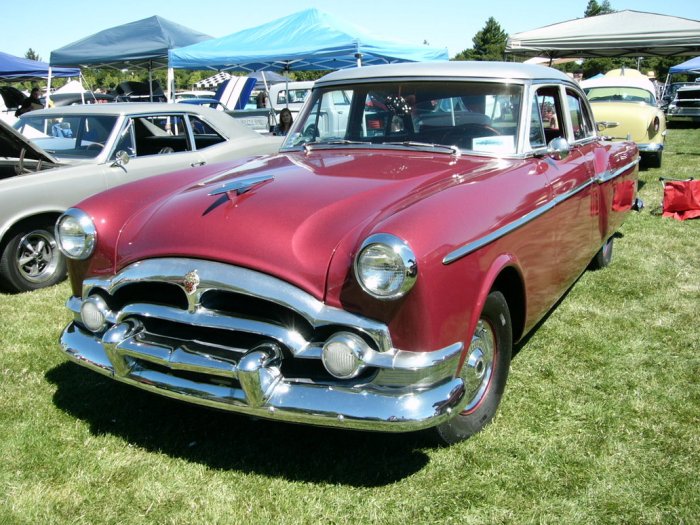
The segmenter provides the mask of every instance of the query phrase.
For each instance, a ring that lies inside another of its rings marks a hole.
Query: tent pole
[[[174,70],[169,64],[167,71],[167,85],[166,94],[167,102],[172,102],[174,97],[175,84],[174,79]]]
[[[49,64],[47,82],[47,88],[45,100],[45,108],[48,108],[50,103],[51,82],[52,78],[52,68]]]
[[[150,102],[153,102],[153,98],[152,79],[152,61],[149,61],[148,68],[149,91],[149,98]]]

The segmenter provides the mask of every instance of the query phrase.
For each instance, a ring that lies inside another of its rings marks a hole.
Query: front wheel
[[[460,373],[465,385],[465,396],[469,399],[463,412],[434,428],[440,441],[445,444],[453,444],[468,438],[482,429],[489,423],[495,414],[504,391],[509,371],[512,349],[512,326],[508,305],[502,293],[494,290],[487,298],[473,335]]]
[[[29,291],[53,285],[64,279],[66,274],[66,264],[64,256],[59,251],[52,229],[48,224],[14,231],[0,257],[0,287],[9,292],[20,292]]]

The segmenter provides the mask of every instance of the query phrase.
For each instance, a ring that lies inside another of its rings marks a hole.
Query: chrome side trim
[[[550,201],[536,208],[519,218],[505,225],[482,237],[460,247],[447,254],[441,262],[445,265],[449,264],[493,242],[536,219],[556,206],[569,199],[593,184],[595,182],[601,184],[617,177],[632,167],[639,163],[639,156],[634,161],[613,172],[607,171],[587,181],[566,193],[556,196]]]
[[[607,182],[621,175],[626,171],[632,168],[640,162],[640,157],[638,156],[634,161],[614,171],[607,170],[600,174],[595,177],[595,181],[599,184]]]

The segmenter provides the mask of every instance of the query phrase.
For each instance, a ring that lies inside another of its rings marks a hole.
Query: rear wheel
[[[53,233],[51,225],[38,225],[34,224],[13,232],[0,257],[0,287],[9,292],[20,292],[29,291],[53,285],[64,279],[66,274],[66,264],[64,256],[60,253]]]
[[[466,439],[479,431],[489,423],[495,414],[504,391],[509,371],[512,349],[512,326],[508,305],[502,293],[497,291],[489,293],[472,338],[460,373],[465,385],[465,395],[469,401],[462,412],[434,429],[440,441],[446,444],[452,444]]]

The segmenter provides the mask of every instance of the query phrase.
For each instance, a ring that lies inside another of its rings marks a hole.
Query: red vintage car
[[[588,267],[604,267],[611,261],[614,234],[630,210],[641,206],[636,197],[639,154],[634,142],[604,142],[597,135],[590,107],[581,89],[565,75],[553,69],[513,63],[444,62],[377,66],[334,72],[319,80],[278,155],[185,170],[127,185],[87,199],[65,213],[55,225],[60,247],[68,258],[73,295],[66,303],[75,317],[60,337],[63,352],[77,363],[131,385],[185,401],[270,419],[346,428],[385,431],[428,430],[447,444],[465,439],[491,421],[505,389],[513,344],[524,337]]]

